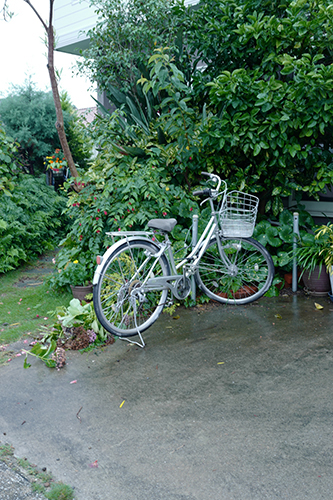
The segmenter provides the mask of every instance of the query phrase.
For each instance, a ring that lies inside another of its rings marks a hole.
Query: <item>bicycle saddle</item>
[[[171,232],[177,223],[177,220],[173,218],[169,219],[153,219],[148,222],[148,227],[160,230],[164,232]]]

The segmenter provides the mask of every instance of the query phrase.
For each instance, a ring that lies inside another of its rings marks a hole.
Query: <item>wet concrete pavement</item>
[[[216,305],[177,312],[179,320],[164,314],[144,335],[147,345],[144,350],[119,341],[103,350],[84,354],[68,352],[68,364],[60,371],[50,370],[36,359],[29,370],[24,370],[22,356],[0,369],[0,441],[12,444],[17,455],[51,471],[57,479],[74,487],[77,500],[178,500],[329,499],[333,498],[333,399],[333,304],[325,298],[287,297],[262,300],[252,305],[237,307]],[[322,304],[325,308],[317,311],[314,302]]]

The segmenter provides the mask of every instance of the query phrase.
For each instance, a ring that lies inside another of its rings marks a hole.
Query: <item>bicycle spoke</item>
[[[230,238],[226,238],[221,240],[223,259],[221,259],[218,249],[217,243],[215,239],[208,247],[199,264],[196,277],[199,286],[209,297],[221,302],[226,302],[231,301],[235,303],[244,303],[253,301],[262,296],[269,287],[274,273],[274,267],[268,252],[259,243],[254,240],[250,239],[239,240]]]
[[[131,243],[125,245],[112,256],[106,265],[98,285],[98,292],[94,296],[94,303],[102,320],[101,322],[105,328],[119,336],[127,336],[134,335],[150,326],[157,318],[166,303],[167,289],[148,290],[145,285],[150,276],[158,277],[169,274],[169,266],[164,256],[156,260],[152,255],[157,251],[150,243],[144,242]]]

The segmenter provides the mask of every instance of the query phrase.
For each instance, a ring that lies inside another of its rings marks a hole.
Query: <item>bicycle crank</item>
[[[175,285],[172,290],[173,293],[176,298],[182,300],[186,298],[189,294],[191,290],[191,282],[189,278],[182,276],[184,277],[182,277],[176,281]]]

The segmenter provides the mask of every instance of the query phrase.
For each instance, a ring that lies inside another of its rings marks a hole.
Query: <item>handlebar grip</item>
[[[192,194],[195,196],[206,196],[211,197],[211,189],[207,188],[206,189],[197,191],[194,191]]]
[[[209,178],[211,174],[208,173],[208,172],[203,171],[202,173],[201,171],[201,175],[208,176]]]

